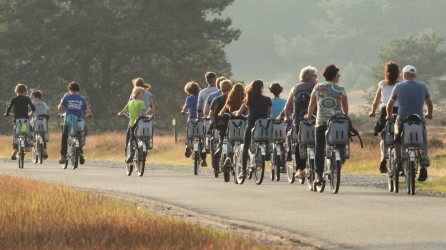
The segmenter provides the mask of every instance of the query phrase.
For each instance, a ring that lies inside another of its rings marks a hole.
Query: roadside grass
[[[2,205],[0,212],[0,249],[7,249],[268,249],[272,246],[263,246],[252,241],[235,237],[231,235],[151,213],[128,203],[81,191],[68,188],[60,185],[48,184],[23,178],[4,176],[0,176],[0,198]]]
[[[429,153],[431,160],[431,165],[428,169],[429,177],[428,181],[424,183],[418,183],[416,187],[425,190],[434,191],[446,193],[446,167],[446,150],[444,146],[446,143],[446,132],[443,126],[428,126],[429,146]],[[359,141],[356,137],[351,144],[351,157],[345,163],[343,170],[344,173],[362,174],[379,174],[378,168],[380,160],[379,141],[379,137],[374,137],[372,133],[361,133],[364,144],[364,148],[360,147]],[[124,158],[124,152],[125,134],[115,132],[89,136],[84,150],[86,159],[105,160],[123,162]],[[184,157],[184,135],[178,137],[178,141],[176,144],[172,135],[157,135],[154,139],[154,149],[149,152],[148,158],[149,164],[153,163],[185,167],[193,167],[193,161]],[[60,133],[52,133],[48,147],[50,158],[58,158],[60,147]],[[0,157],[9,157],[11,150],[11,136],[0,135]],[[28,153],[26,157],[32,157]],[[269,163],[265,166],[269,169]]]

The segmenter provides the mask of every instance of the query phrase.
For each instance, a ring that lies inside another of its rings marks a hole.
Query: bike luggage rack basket
[[[403,143],[407,148],[407,146],[418,147],[422,147],[423,142],[424,128],[422,123],[418,121],[410,121],[403,124],[403,133],[402,138]]]
[[[230,119],[228,123],[227,134],[228,135],[228,139],[230,142],[243,141],[244,139],[244,135],[246,128],[246,121],[243,119]]]
[[[17,136],[22,135],[26,136],[29,135],[30,131],[29,120],[24,118],[18,118],[20,119],[16,119],[16,125],[15,130],[16,128],[16,134]]]
[[[313,119],[309,119],[301,122],[299,126],[299,132],[298,137],[300,141],[301,144],[308,145],[315,145],[315,120]]]
[[[139,119],[136,125],[135,134],[136,139],[143,140],[153,138],[153,123],[151,119],[149,118],[143,118]]]
[[[253,141],[259,142],[260,141],[270,141],[272,137],[271,135],[272,133],[272,126],[271,123],[273,122],[266,118],[262,118],[264,119],[258,119],[255,123],[255,125],[252,131],[253,133]]]
[[[47,133],[48,131],[47,123],[47,119],[44,117],[36,117],[33,122],[34,124],[34,128],[33,126],[34,132],[35,133]]]
[[[79,118],[78,117],[77,122],[72,121],[70,127],[70,133],[71,137],[83,137],[85,130],[85,121],[83,118]]]
[[[329,121],[328,128],[326,132],[326,141],[328,145],[345,145],[349,144],[349,122],[346,118],[342,117],[340,118],[334,118]]]
[[[203,138],[204,136],[204,128],[203,121],[200,120],[200,121],[189,120],[188,122],[187,129],[187,134],[188,138],[196,137]]]
[[[271,121],[272,123],[272,135],[271,140],[274,141],[285,141],[286,139],[286,122],[284,121],[276,122],[278,121]]]

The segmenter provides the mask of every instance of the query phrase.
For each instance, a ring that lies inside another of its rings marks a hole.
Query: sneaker
[[[419,182],[422,182],[426,181],[426,180],[428,176],[426,166],[422,165],[420,169],[420,171],[418,179]]]
[[[315,184],[317,185],[320,184],[324,181],[323,178],[322,174],[320,173],[316,173],[316,177],[314,181],[314,185]]]
[[[295,178],[301,178],[305,177],[305,171],[302,169],[298,169],[295,175]]]
[[[292,161],[291,151],[288,151],[286,157],[286,161]]]
[[[16,160],[17,159],[17,155],[18,151],[14,149],[12,153],[10,158],[12,159],[10,160]]]
[[[380,164],[379,171],[380,169],[380,173],[387,173],[387,168],[386,164],[387,166],[387,161],[384,159],[383,159]]]
[[[128,163],[132,163],[133,161],[133,155],[130,155],[130,156],[126,158],[125,162]]]
[[[203,167],[207,167],[208,166],[206,160],[204,160],[202,161],[200,166]]]
[[[246,178],[247,175],[246,170],[242,170],[239,175],[238,177],[241,178]]]
[[[82,155],[80,155],[79,162],[82,166],[85,162],[84,156]]]
[[[185,157],[188,158],[190,157],[191,153],[190,149],[186,147],[185,153]]]
[[[46,159],[48,158],[48,154],[46,149],[44,149],[43,152],[43,158]]]
[[[61,156],[59,160],[59,164],[65,164],[66,162],[66,156],[62,155]]]

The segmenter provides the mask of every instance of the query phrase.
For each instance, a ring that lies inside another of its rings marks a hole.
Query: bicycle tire
[[[280,174],[281,170],[280,170],[282,163],[281,158],[282,157],[277,155],[277,150],[275,147],[274,154],[275,158],[276,158],[274,162],[275,174],[275,181],[280,181]]]
[[[336,156],[335,152],[333,152],[331,161],[330,162],[330,173],[329,178],[330,182],[330,186],[334,194],[338,193],[340,185],[340,176],[341,164],[342,164],[340,160],[336,160]]]
[[[200,156],[198,152],[194,152],[194,175],[198,175],[199,162],[199,158]]]
[[[314,160],[308,159],[307,158],[306,165],[306,170],[305,170],[307,181],[307,185],[310,191],[314,191],[314,189],[313,185],[315,177]]]
[[[415,194],[415,180],[416,176],[415,163],[414,161],[409,161],[409,169],[410,173],[408,174],[406,174],[406,178],[408,178],[408,181],[409,185],[407,188],[407,193],[413,195]]]
[[[44,149],[43,145],[39,143],[38,152],[38,156],[39,164],[42,164],[43,162],[43,156],[44,152],[43,154]]]
[[[131,175],[133,171],[133,164],[131,163],[126,163],[126,170],[127,176],[131,176]]]
[[[38,156],[38,154],[36,150],[37,150],[36,145],[37,147],[37,143],[36,143],[31,151],[32,156],[32,160],[34,164],[37,164],[39,159]]]
[[[127,159],[127,157],[132,154],[132,150],[131,150],[133,147],[133,140],[129,140],[129,142],[127,144],[126,161]],[[127,176],[131,176],[131,175],[133,171],[133,164],[132,162],[130,163],[125,163],[126,165],[126,172]]]
[[[77,168],[78,166],[79,161],[79,157],[80,153],[78,148],[74,147],[73,146],[73,150],[71,158],[71,162],[73,170]]]
[[[274,154],[272,153],[270,157],[271,161],[270,159],[270,177],[271,181],[275,181],[275,168],[274,164],[275,166]]]
[[[293,184],[295,180],[294,173],[295,175],[294,171],[294,167],[292,162],[287,162],[286,165],[286,169],[287,179],[290,184]]]
[[[393,154],[392,150],[389,150],[389,155],[387,167],[388,179],[388,188],[389,192],[393,192],[395,188],[394,179],[394,168],[396,168],[396,164],[393,158]],[[398,176],[398,173],[397,174]]]
[[[224,182],[229,182],[230,180],[230,170],[228,168],[224,167],[223,170],[224,178]]]
[[[22,169],[24,168],[24,162],[25,148],[21,147],[20,146],[19,155],[19,159],[18,164],[19,162],[19,168]]]
[[[256,154],[255,161],[255,168],[253,172],[254,172],[254,179],[256,184],[259,185],[263,182],[265,166],[265,157],[261,155],[260,149],[259,151],[258,149]]]
[[[138,152],[138,158],[137,162],[138,176],[141,177],[144,175],[145,167],[146,155],[147,153],[140,150],[140,152]]]
[[[316,185],[313,181],[313,191],[321,193],[324,192],[326,182],[325,181],[324,179],[319,185]]]
[[[234,171],[235,176],[234,181],[235,184],[243,184],[246,178],[246,176],[244,177],[240,177],[240,174],[243,168],[243,148],[241,145],[238,150],[234,155],[235,168]]]

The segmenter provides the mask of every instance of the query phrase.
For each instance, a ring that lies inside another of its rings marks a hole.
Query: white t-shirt
[[[383,81],[382,81],[378,83],[378,87],[381,91],[381,102],[380,106],[381,108],[386,107],[387,104],[391,96],[393,89],[398,83],[396,83],[392,85],[388,85],[384,79]],[[396,101],[394,105],[394,107],[398,107],[398,101]]]

